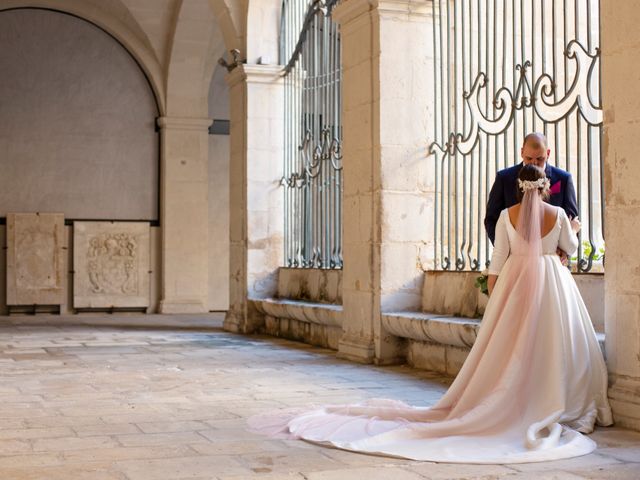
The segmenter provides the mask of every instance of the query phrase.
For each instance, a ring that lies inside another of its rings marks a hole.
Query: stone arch
[[[165,115],[165,90],[161,65],[144,33],[137,23],[129,14],[127,18],[128,8],[118,0],[114,0],[114,6],[118,6],[124,15],[119,17],[109,11],[96,7],[91,0],[4,0],[0,6],[0,11],[21,8],[39,8],[52,10],[74,15],[95,25],[110,35],[122,45],[134,58],[144,73],[148,80],[157,102],[160,115]]]
[[[246,4],[248,0],[208,0],[223,36],[225,44],[227,50],[238,49],[244,54],[246,45],[244,33],[246,30]]]
[[[207,100],[210,83],[217,60],[224,51],[225,47],[225,41],[223,33],[216,22],[215,17],[206,1],[188,1],[181,4],[176,16],[174,32],[169,60],[167,68],[167,115],[172,116],[206,118],[208,113]]]

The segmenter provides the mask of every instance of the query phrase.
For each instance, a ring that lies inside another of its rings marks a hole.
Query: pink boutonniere
[[[550,188],[550,194],[556,194],[561,192],[561,181],[557,181],[557,182],[553,184]]]

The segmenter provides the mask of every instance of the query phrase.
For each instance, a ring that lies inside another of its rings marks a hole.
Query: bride
[[[563,210],[542,202],[550,187],[544,171],[532,165],[524,165],[517,179],[522,202],[502,212],[497,224],[495,247],[489,272],[489,289],[491,294],[477,338],[460,372],[444,396],[433,407],[413,407],[399,401],[378,399],[350,405],[321,407],[287,415],[266,415],[250,419],[251,428],[262,433],[281,434],[347,450],[419,460],[465,463],[515,463],[553,460],[589,454],[597,444],[582,434],[592,432],[595,424],[612,425],[612,417],[607,398],[607,371],[590,318],[571,274],[562,264],[556,252],[557,247],[572,255],[578,245],[576,234],[580,223],[570,221]]]

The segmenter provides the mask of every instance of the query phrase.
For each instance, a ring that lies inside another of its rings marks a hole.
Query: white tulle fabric
[[[589,316],[571,274],[561,263],[555,252],[561,238],[574,238],[566,248],[576,249],[577,243],[575,236],[566,237],[570,224],[563,210],[559,210],[556,225],[544,238],[540,238],[540,200],[537,194],[523,200],[521,211],[528,209],[528,215],[521,216],[517,231],[511,224],[506,210],[502,212],[497,226],[496,249],[509,252],[486,310],[477,339],[461,370],[446,394],[433,407],[414,407],[395,400],[377,399],[354,405],[315,407],[304,411],[271,413],[250,418],[250,429],[274,436],[298,438],[347,450],[420,460],[463,463],[514,463],[547,461],[584,455],[593,451],[597,445],[582,433],[592,432],[595,423],[609,425],[613,422],[607,399],[607,372]]]

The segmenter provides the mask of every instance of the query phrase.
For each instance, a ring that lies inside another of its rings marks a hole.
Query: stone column
[[[283,191],[280,183],[283,172],[283,85],[280,66],[250,65],[237,66],[227,77],[230,93],[231,146],[230,185],[230,289],[229,309],[224,322],[224,328],[230,331],[248,333],[256,330],[265,322],[261,314],[251,307],[250,299],[264,298],[275,295],[277,290],[277,270],[283,263]]]
[[[636,128],[640,120],[640,97],[628,86],[640,80],[640,66],[637,61],[640,44],[640,32],[637,27],[640,16],[636,3],[627,0],[612,4],[604,2],[601,15],[602,53],[602,79],[604,122],[604,156],[606,257],[605,276],[605,321],[606,349],[610,386],[609,395],[616,425],[640,430],[640,272],[637,246],[640,238],[640,224],[637,220],[640,216],[640,164],[637,160],[640,143]]]
[[[161,117],[157,120],[161,131],[161,213],[162,247],[162,277],[160,313],[201,313],[207,311],[208,286],[208,222],[208,129],[212,119],[201,118]]]
[[[430,182],[427,152],[429,133],[428,109],[432,102],[429,83],[433,69],[430,58],[429,31],[431,4],[420,0],[349,0],[334,9],[333,18],[340,23],[343,58],[344,232],[344,271],[343,284],[344,332],[339,351],[342,356],[363,362],[394,363],[401,354],[399,341],[381,328],[381,312],[420,309],[423,269],[430,266],[432,232],[433,188]]]

